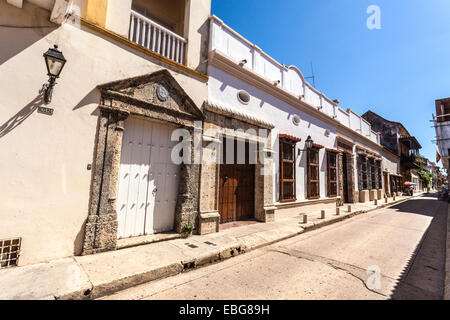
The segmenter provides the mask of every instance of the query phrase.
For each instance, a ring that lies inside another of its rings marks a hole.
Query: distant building
[[[417,173],[420,168],[420,165],[417,159],[418,152],[422,147],[415,137],[411,135],[405,127],[399,122],[390,121],[369,110],[362,117],[370,123],[373,130],[377,131],[381,133],[381,139],[380,143],[389,150],[400,157],[400,162],[401,186],[406,191],[408,183],[414,183],[416,192],[417,191],[421,190],[420,181]]]

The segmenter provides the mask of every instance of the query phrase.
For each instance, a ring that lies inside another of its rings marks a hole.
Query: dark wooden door
[[[245,164],[237,164],[236,154],[237,155],[236,141],[235,143],[235,160],[233,164],[220,164],[220,170],[219,193],[219,212],[221,219],[221,223],[225,223],[234,221],[245,220],[254,218],[254,204],[255,182],[255,164],[249,164],[249,144],[246,142],[246,157]],[[226,159],[226,148],[223,148],[223,159]]]
[[[388,179],[388,175],[385,171],[383,175],[384,177],[384,192],[386,195],[389,194],[389,188]]]

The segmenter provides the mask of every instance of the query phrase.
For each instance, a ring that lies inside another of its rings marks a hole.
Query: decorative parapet
[[[312,108],[319,110],[327,116],[338,121],[343,125],[365,137],[375,143],[380,144],[380,134],[372,130],[370,124],[364,119],[350,109],[346,111],[340,108],[337,101],[332,100],[306,82],[304,77],[300,70],[294,66],[286,66],[276,61],[257,46],[249,41],[225,24],[220,19],[215,16],[211,16],[209,52],[217,51],[224,55],[237,64],[263,78],[275,86],[308,104]]]

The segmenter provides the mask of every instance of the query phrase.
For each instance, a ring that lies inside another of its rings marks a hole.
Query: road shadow
[[[411,206],[409,202],[405,201],[390,207],[390,209],[394,209],[398,211],[409,213],[417,214],[427,216],[434,216],[434,212],[430,212],[430,204],[435,201],[437,201],[437,194],[426,194],[420,198],[412,198],[409,200],[414,200],[414,206]]]
[[[442,300],[444,295],[445,273],[445,259],[446,237],[447,213],[447,202],[442,201],[438,201],[436,195],[427,195],[428,198],[414,199],[416,205],[412,206],[405,202],[392,207],[406,212],[434,217],[433,218],[430,225],[410,258],[401,275],[390,297],[393,300]],[[432,207],[437,205],[436,211]]]

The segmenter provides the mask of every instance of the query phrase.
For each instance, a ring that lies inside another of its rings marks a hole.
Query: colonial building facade
[[[372,129],[369,123],[350,109],[345,110],[339,107],[339,101],[330,99],[306,82],[300,70],[294,66],[287,67],[277,62],[258,47],[244,38],[218,18],[213,15],[210,26],[208,100],[205,104],[205,128],[211,126],[209,122],[221,123],[222,127],[216,133],[226,127],[230,129],[243,128],[266,129],[265,142],[260,146],[264,153],[273,155],[262,162],[265,169],[262,173],[258,165],[241,170],[228,164],[214,164],[209,170],[202,170],[201,184],[204,190],[210,190],[209,196],[201,199],[201,215],[216,217],[217,224],[221,222],[252,218],[265,221],[298,215],[319,209],[336,207],[345,203],[366,202],[376,199],[382,199],[384,186],[382,165],[384,148],[380,145],[380,135]],[[240,189],[246,185],[249,177],[257,186],[254,193],[240,197]],[[390,164],[396,161],[390,159],[385,169],[397,173],[397,168]],[[240,209],[249,202],[251,209],[242,216]],[[220,139],[213,131],[211,139]],[[219,152],[229,149],[224,144]]]
[[[0,0],[0,40],[11,45],[0,53],[2,84],[0,88],[0,141],[2,169],[0,179],[0,218],[1,257],[1,267],[31,264],[74,255],[91,254],[180,237],[185,228],[193,227],[198,235],[219,232],[221,224],[242,220],[267,222],[344,204],[371,201],[400,192],[401,152],[385,147],[378,129],[352,110],[340,108],[338,100],[332,100],[308,84],[298,68],[280,64],[210,13],[211,0],[44,0],[22,1]],[[50,97],[42,92],[48,92],[46,68],[42,54],[56,45],[67,61]]]
[[[417,157],[419,155],[419,151],[422,147],[415,137],[410,135],[407,129],[400,123],[387,120],[372,111],[368,111],[363,116],[363,118],[370,122],[373,128],[381,133],[381,144],[392,153],[400,157],[400,161],[399,165],[400,169],[400,176],[396,176],[392,175],[391,184],[391,188],[400,192],[407,191],[412,184],[417,192],[422,190],[417,172],[419,171],[420,167]]]
[[[10,44],[0,51],[0,72],[2,85],[0,89],[0,141],[2,169],[0,175],[0,218],[0,239],[5,246],[1,248],[2,267],[16,265],[20,249],[20,266],[63,257],[117,249],[132,244],[129,239],[140,239],[169,231],[181,232],[185,224],[196,223],[198,212],[200,166],[193,164],[173,164],[170,156],[174,143],[171,139],[172,130],[180,128],[193,133],[196,123],[203,121],[202,105],[207,95],[207,70],[208,18],[210,14],[210,0],[69,0],[45,0],[23,1],[0,0],[0,42]],[[48,79],[43,54],[56,44],[67,61],[54,88],[51,102],[46,105],[40,89]]]

